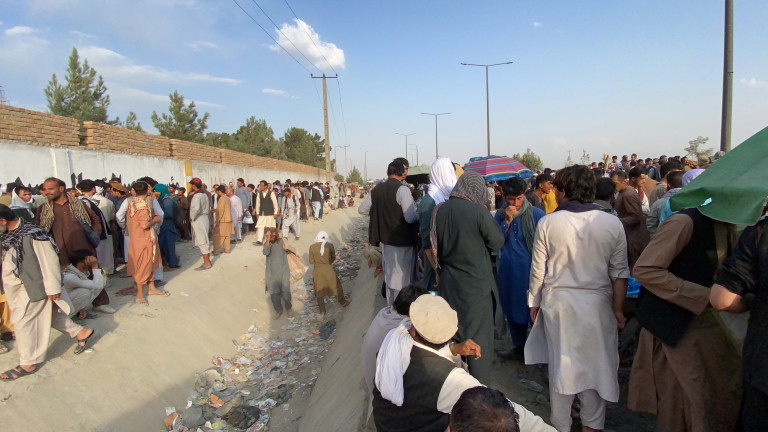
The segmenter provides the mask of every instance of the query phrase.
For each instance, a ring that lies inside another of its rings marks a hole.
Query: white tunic
[[[612,308],[612,280],[629,277],[624,230],[620,220],[614,216],[599,210],[580,212],[558,211],[546,216],[539,222],[533,248],[533,256],[528,298],[529,307],[541,307],[525,347],[526,364],[549,363],[550,388],[558,393],[570,395],[594,388],[605,401],[618,402],[619,390],[617,371],[619,362],[617,325]]]

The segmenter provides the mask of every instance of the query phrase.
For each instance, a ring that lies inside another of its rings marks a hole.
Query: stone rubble
[[[232,340],[235,352],[228,358],[218,356],[211,359],[213,367],[198,374],[194,382],[194,389],[189,396],[186,407],[179,409],[172,407],[166,408],[166,430],[176,432],[229,431],[264,432],[269,430],[270,411],[282,405],[287,408],[292,395],[306,388],[310,391],[322,370],[321,365],[330,346],[333,342],[336,321],[330,317],[334,309],[329,309],[327,321],[321,321],[312,287],[311,274],[307,273],[304,284],[296,283],[292,285],[292,294],[295,299],[303,302],[305,307],[279,328],[261,331],[252,324],[245,333]],[[358,222],[349,227],[352,233],[345,245],[337,245],[337,259],[334,266],[341,281],[345,283],[354,279],[360,267],[359,257],[367,242],[367,222]]]

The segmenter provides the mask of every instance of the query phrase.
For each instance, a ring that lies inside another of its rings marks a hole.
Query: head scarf
[[[489,200],[486,186],[484,178],[478,173],[474,171],[467,171],[458,179],[450,195],[451,197],[455,197],[471,201],[484,207],[486,206]]]
[[[160,196],[157,200],[162,201],[165,197],[170,196],[170,194],[167,186],[162,184],[158,184],[153,187],[153,191],[158,192],[160,192]]]
[[[685,186],[695,179],[697,177],[702,173],[704,172],[704,169],[691,169],[683,175],[682,182],[683,186]]]
[[[456,173],[453,165],[449,158],[439,158],[432,164],[429,175],[430,181],[428,189],[428,193],[432,198],[436,204],[440,204],[448,199],[457,181]]]
[[[18,196],[17,192],[14,190],[12,193],[11,203],[9,208],[14,209],[22,209],[22,208],[30,210],[34,208],[34,201],[30,199],[30,202],[26,202]]]
[[[398,406],[402,406],[404,401],[404,394],[403,377],[409,365],[414,341],[409,332],[411,325],[410,321],[404,320],[397,328],[390,330],[382,343],[376,361],[375,385],[383,398]]]
[[[27,223],[19,218],[19,225],[14,229],[8,231],[0,236],[0,248],[3,261],[5,258],[5,254],[11,249],[13,249],[12,256],[12,261],[14,265],[12,272],[16,277],[20,277],[20,270],[24,258],[23,237],[28,236],[34,240],[43,241],[50,241],[57,255],[59,251],[52,237],[36,225]]]
[[[319,231],[314,239],[314,243],[322,242],[320,250],[320,255],[324,255],[325,246],[328,241],[328,236],[327,232],[323,231]]]

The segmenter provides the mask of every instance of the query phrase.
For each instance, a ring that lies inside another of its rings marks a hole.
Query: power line
[[[338,74],[325,56],[320,48],[311,36],[305,27],[302,26],[303,31],[305,32],[310,40],[316,48],[318,53],[319,53],[334,73],[334,74],[338,75]],[[297,15],[293,9],[290,5],[287,0],[283,0],[288,8],[289,8],[296,19],[302,21]]]
[[[339,92],[339,98],[340,106],[342,117],[342,122],[344,129],[344,134],[347,144],[349,144],[349,138],[348,140],[347,130],[344,111],[341,92],[340,85],[340,79],[337,79],[337,84]]]
[[[273,25],[278,32],[289,41],[289,42],[304,59],[322,73],[322,70],[316,66],[313,62],[306,57],[303,53],[282,31],[275,22],[266,12],[255,0],[251,0],[268,19]]]
[[[308,69],[297,59],[276,40],[272,36],[269,32],[250,15],[236,0],[232,0],[257,26],[262,29],[265,34],[278,46],[295,61],[298,65],[302,67],[306,72],[311,74],[312,72]]]

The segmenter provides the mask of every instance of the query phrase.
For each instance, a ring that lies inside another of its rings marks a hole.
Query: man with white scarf
[[[458,329],[458,319],[456,313],[443,298],[427,294],[419,297],[410,306],[411,325],[402,324],[387,335],[378,354],[373,395],[373,414],[376,427],[379,432],[420,431],[444,431],[448,425],[450,412],[464,391],[482,385],[464,369],[459,355],[480,357],[480,347],[469,339],[462,344],[448,344]],[[530,432],[547,432],[555,430],[521,405],[511,403],[519,417],[520,430]]]

